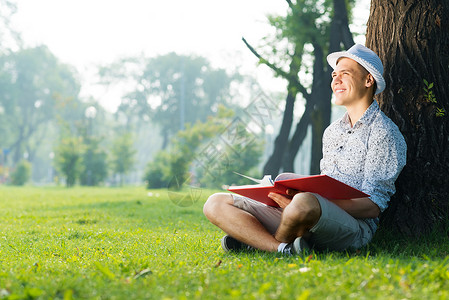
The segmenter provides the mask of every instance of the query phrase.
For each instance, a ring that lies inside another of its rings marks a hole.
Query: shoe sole
[[[230,250],[227,246],[225,241],[228,237],[228,235],[226,235],[222,237],[221,242],[222,249],[226,252],[229,252]]]
[[[301,237],[299,237],[295,239],[293,243],[293,249],[296,254],[300,254],[304,251],[302,250],[307,250],[311,248],[309,247],[308,243]]]

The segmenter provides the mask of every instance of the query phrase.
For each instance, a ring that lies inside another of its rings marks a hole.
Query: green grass
[[[152,191],[152,198],[144,188],[46,188],[28,187],[24,188],[0,187],[0,299],[229,299],[233,298],[254,299],[449,299],[449,243],[447,238],[431,237],[419,243],[405,240],[379,237],[368,247],[355,252],[335,253],[312,253],[303,257],[289,257],[259,252],[230,254],[222,252],[219,241],[223,233],[208,222],[202,214],[202,205],[210,192],[202,191],[201,200],[188,207],[180,207],[173,203],[165,190]]]

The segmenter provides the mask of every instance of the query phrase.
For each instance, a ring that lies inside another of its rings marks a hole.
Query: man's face
[[[337,105],[347,106],[365,97],[369,86],[371,86],[368,82],[372,77],[362,66],[352,59],[346,58],[340,58],[335,69],[332,73],[332,78],[331,87],[335,96]]]

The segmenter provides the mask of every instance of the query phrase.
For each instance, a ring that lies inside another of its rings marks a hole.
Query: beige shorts
[[[362,247],[368,243],[372,238],[374,233],[365,221],[360,219],[356,219],[335,204],[317,194],[314,194],[318,200],[321,207],[321,216],[318,222],[310,231],[311,235],[307,238],[309,243],[314,249],[321,250],[327,250],[325,249],[340,251],[347,249],[357,249]],[[234,206],[246,211],[255,216],[261,223],[271,234],[275,233],[280,223],[282,213],[282,209],[269,206],[256,201],[249,198],[234,194],[232,194],[234,201]]]

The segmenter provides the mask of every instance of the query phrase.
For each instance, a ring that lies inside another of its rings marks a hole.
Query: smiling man
[[[317,194],[298,191],[290,191],[291,199],[271,192],[269,197],[279,204],[280,208],[270,207],[248,198],[233,194],[219,193],[210,196],[204,206],[204,213],[209,220],[227,233],[221,240],[224,251],[251,249],[255,248],[272,252],[278,251],[287,254],[300,254],[305,248],[324,249],[340,251],[347,249],[363,247],[371,240],[377,228],[379,214],[386,209],[391,196],[395,193],[395,182],[406,161],[406,143],[398,128],[380,109],[373,97],[384,90],[383,66],[378,56],[371,50],[361,45],[356,44],[347,51],[332,53],[326,58],[333,69],[331,87],[335,96],[335,104],[344,106],[347,111],[343,117],[330,125],[325,131],[323,137],[323,158],[321,162],[321,173],[339,180],[370,195],[369,197],[331,201]],[[298,177],[297,174],[280,174],[283,179]]]

